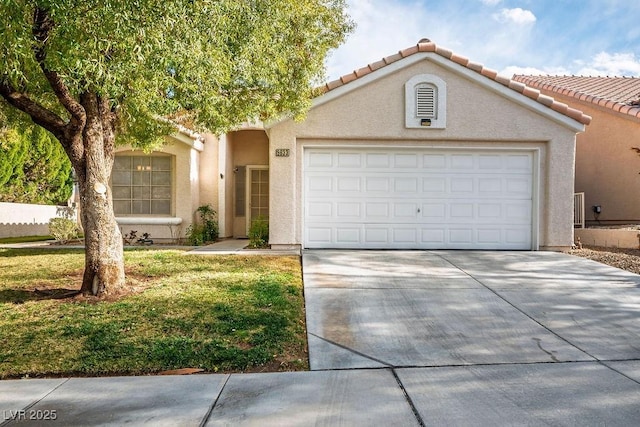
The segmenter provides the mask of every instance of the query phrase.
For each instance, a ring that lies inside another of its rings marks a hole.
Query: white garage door
[[[421,149],[309,148],[304,151],[304,244],[306,248],[351,248],[480,249],[532,249],[533,153],[519,152]]]

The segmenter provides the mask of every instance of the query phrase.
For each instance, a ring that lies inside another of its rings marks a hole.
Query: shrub
[[[268,220],[261,216],[256,219],[252,221],[249,231],[248,236],[250,241],[249,248],[264,248],[268,247],[269,233],[269,227]]]
[[[59,243],[63,244],[73,239],[80,238],[81,230],[75,219],[76,212],[74,208],[70,207],[58,207],[56,213],[59,217],[51,218],[49,222],[49,232],[54,239]]]
[[[74,220],[67,218],[55,217],[57,218],[51,218],[49,224],[49,231],[52,237],[59,243],[63,244],[71,240],[79,237],[80,230],[77,224]]]
[[[216,218],[216,211],[209,205],[204,205],[199,207],[196,211],[199,215],[201,221],[192,223],[187,229],[187,240],[190,245],[198,246],[210,242],[216,241],[219,234],[219,227]]]

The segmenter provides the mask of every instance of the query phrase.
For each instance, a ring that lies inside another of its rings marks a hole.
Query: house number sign
[[[275,152],[275,156],[278,157],[289,157],[290,155],[290,149],[286,149],[280,148],[282,149],[276,149]]]

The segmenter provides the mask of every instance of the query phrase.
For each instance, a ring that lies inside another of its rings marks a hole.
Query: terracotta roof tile
[[[539,89],[543,89],[546,85],[552,91],[555,86],[553,82],[538,81],[526,76],[517,76],[512,79],[499,75],[496,71],[485,67],[436,44],[427,39],[422,39],[414,46],[409,47],[360,69],[344,76],[337,80],[329,82],[325,85],[325,91],[330,91],[347,84],[357,79],[374,72],[386,66],[402,59],[421,52],[433,52],[487,78],[488,78],[532,99],[583,124],[589,124],[591,120],[590,116],[584,114],[580,111],[569,107],[565,104],[559,103],[552,98],[541,93]],[[571,88],[575,96],[581,95],[580,91],[575,88]],[[638,115],[640,118],[640,108],[634,108]],[[640,87],[635,93],[640,93]],[[640,78],[634,80],[640,81]]]
[[[450,59],[454,62],[466,67],[469,63],[470,61],[468,58],[453,54]]]
[[[390,64],[399,60],[403,58],[401,54],[400,53],[396,53],[396,54],[385,57],[384,59],[387,64]]]
[[[402,56],[402,57],[406,57],[416,53],[419,52],[419,47],[418,45],[408,48],[404,49],[399,52]]]
[[[358,70],[354,71],[354,72],[358,79],[359,78],[372,72],[371,68],[368,66],[366,67],[361,68]]]
[[[473,71],[480,73],[482,71],[483,67],[483,65],[482,64],[470,61],[466,66]]]
[[[614,111],[640,118],[640,107],[632,104],[640,101],[640,77],[598,77],[576,76],[536,76],[516,75],[512,78],[533,87],[565,95],[586,102],[592,103]]]
[[[422,42],[422,41],[418,43],[418,50],[421,52],[434,52],[436,51],[436,47],[435,43],[431,42]]]
[[[387,64],[384,60],[380,60],[373,63],[369,64],[369,67],[374,71],[387,65]]]

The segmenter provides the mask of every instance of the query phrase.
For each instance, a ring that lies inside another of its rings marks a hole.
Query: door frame
[[[251,225],[251,172],[255,170],[269,170],[269,165],[245,165],[245,174],[246,172],[245,181],[245,225],[246,225],[245,229],[247,236]]]

